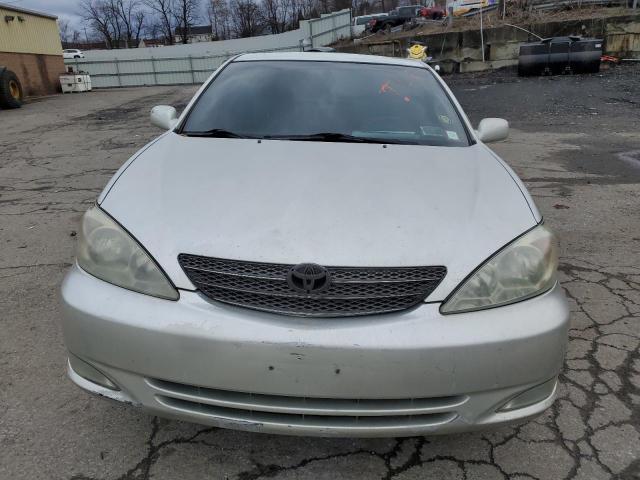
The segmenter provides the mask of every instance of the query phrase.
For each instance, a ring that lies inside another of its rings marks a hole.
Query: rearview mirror
[[[173,128],[177,122],[178,116],[176,109],[174,107],[165,105],[159,105],[152,108],[150,116],[151,121],[152,125],[156,126],[165,130],[169,130]]]
[[[509,129],[509,125],[506,120],[499,118],[486,118],[481,120],[476,131],[479,140],[485,143],[497,142],[505,139],[508,137]]]

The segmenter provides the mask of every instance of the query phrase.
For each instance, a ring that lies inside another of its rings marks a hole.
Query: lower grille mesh
[[[442,266],[410,267],[325,267],[331,279],[328,288],[319,293],[302,293],[290,287],[286,277],[294,265],[250,262],[180,254],[178,260],[186,275],[201,292],[210,299],[253,309],[276,313],[302,316],[325,317],[355,316],[404,310],[422,302],[439,284],[446,274],[446,268]]]

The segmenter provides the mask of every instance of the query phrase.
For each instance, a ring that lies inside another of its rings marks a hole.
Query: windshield
[[[181,133],[188,135],[330,141],[364,141],[380,143],[398,143],[445,146],[469,146],[469,139],[458,114],[448,97],[431,72],[423,68],[392,65],[313,61],[242,61],[229,64],[198,99],[189,113]]]

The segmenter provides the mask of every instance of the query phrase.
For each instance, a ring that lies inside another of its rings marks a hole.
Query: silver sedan
[[[64,338],[69,351],[68,376],[84,390],[144,408],[154,414],[229,428],[276,433],[328,436],[403,436],[463,431],[521,420],[540,414],[553,403],[567,339],[568,307],[556,279],[557,244],[518,176],[484,144],[507,137],[507,121],[485,118],[475,131],[445,83],[427,65],[409,60],[330,53],[243,54],[222,65],[199,90],[181,115],[168,105],[153,108],[150,120],[167,131],[127,160],[83,218],[76,262],[62,284]]]

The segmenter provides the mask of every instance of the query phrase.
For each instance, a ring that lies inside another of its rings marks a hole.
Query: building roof
[[[205,26],[192,26],[188,28],[188,35],[189,35],[213,34],[212,25],[207,25]],[[183,31],[182,27],[176,27],[175,32],[176,35],[182,35]]]
[[[146,45],[163,45],[165,41],[164,39],[150,38],[142,38],[141,37],[140,42],[142,42]]]
[[[0,8],[13,11],[17,13],[22,13],[41,17],[50,19],[57,20],[58,16],[42,12],[28,9],[21,7],[16,6],[13,4],[7,4],[0,2]]]

